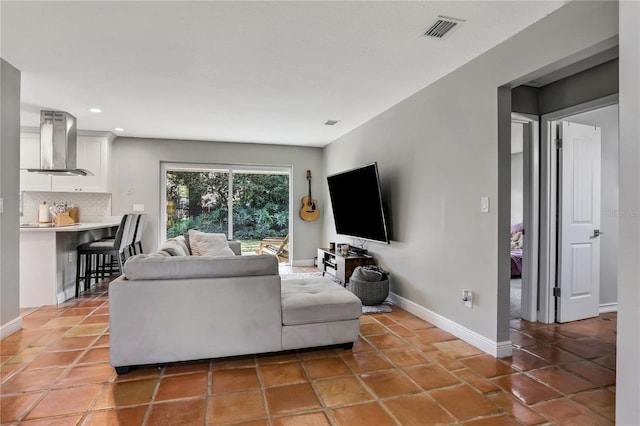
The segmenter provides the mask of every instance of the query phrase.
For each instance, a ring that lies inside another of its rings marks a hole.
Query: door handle
[[[605,233],[602,232],[598,229],[594,229],[593,234],[593,235],[588,238],[592,239],[596,238]]]

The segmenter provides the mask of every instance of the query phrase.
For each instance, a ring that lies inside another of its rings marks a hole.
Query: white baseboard
[[[454,335],[462,340],[491,355],[497,358],[502,358],[511,356],[512,352],[512,344],[510,340],[499,342],[493,341],[449,319],[396,294],[391,292],[388,299],[395,305],[440,328]]]
[[[70,289],[66,289],[63,291],[58,293],[57,296],[57,304],[61,304],[70,299],[74,297],[75,297],[75,288],[71,290]]]
[[[314,260],[312,259],[304,259],[302,260],[295,260],[292,262],[292,266],[314,266]]]
[[[0,327],[0,340],[1,340],[18,331],[22,329],[22,317],[20,316],[5,324]]]
[[[73,283],[68,283],[64,285],[63,291],[59,291],[56,298],[57,300],[57,304],[61,304],[70,299],[75,297],[75,281],[71,282]]]
[[[599,312],[600,314],[604,313],[613,312],[617,312],[618,310],[618,303],[607,303],[603,304],[599,304]]]

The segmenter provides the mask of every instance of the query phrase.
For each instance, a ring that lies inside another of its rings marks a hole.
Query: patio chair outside
[[[288,244],[289,234],[283,238],[266,238],[260,242],[260,247],[258,251],[259,254],[270,254],[274,255],[278,258],[278,262],[285,262],[289,260]]]

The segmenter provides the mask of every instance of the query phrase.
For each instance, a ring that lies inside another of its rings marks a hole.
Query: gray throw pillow
[[[191,249],[189,238],[189,234],[188,231],[183,234],[183,235],[185,242],[185,243],[187,247],[187,251],[189,255],[192,255],[193,253]]]
[[[190,250],[187,244],[184,236],[181,235],[176,237],[172,240],[175,240],[184,250],[187,255],[191,254],[190,253]]]
[[[168,253],[172,256],[187,256],[187,253],[183,245],[174,239],[168,239],[160,246],[159,250],[164,251]]]

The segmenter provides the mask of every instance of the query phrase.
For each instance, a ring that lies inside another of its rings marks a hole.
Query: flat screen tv
[[[380,187],[377,163],[368,165],[339,173],[327,177],[329,191],[337,234],[364,239],[388,243],[390,242],[386,216]]]

